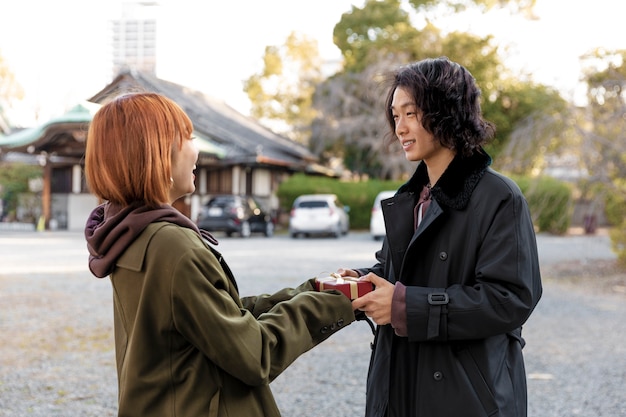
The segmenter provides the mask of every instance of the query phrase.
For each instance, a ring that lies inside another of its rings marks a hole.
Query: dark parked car
[[[274,232],[274,222],[272,217],[268,211],[264,210],[260,204],[251,196],[227,195],[220,195],[212,197],[207,204],[203,206],[197,220],[197,224],[199,228],[212,232],[217,231],[225,232],[228,237],[235,233],[243,237],[248,237],[253,233],[261,233],[268,237],[272,236]]]

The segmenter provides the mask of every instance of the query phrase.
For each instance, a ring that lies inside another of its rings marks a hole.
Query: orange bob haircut
[[[173,146],[182,147],[183,140],[190,140],[193,130],[193,125],[186,113],[172,100],[161,95],[152,93],[134,93],[120,96],[100,108],[91,121],[86,142],[85,169],[87,183],[92,193],[104,200],[125,206],[138,201],[151,206],[168,203],[171,184],[171,157]]]

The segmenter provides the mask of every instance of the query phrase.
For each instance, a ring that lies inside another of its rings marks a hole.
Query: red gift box
[[[319,291],[334,289],[338,290],[348,297],[351,301],[362,296],[373,290],[373,286],[371,282],[365,281],[359,281],[358,278],[350,277],[342,277],[335,273],[325,277],[319,277],[315,279],[315,288]]]

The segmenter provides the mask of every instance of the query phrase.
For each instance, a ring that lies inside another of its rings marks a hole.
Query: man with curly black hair
[[[491,159],[482,146],[495,136],[495,125],[483,119],[480,104],[480,91],[468,70],[444,57],[416,62],[394,71],[386,101],[386,114],[392,137],[400,142],[408,160],[420,162],[410,180],[399,188],[395,196],[382,201],[387,236],[376,255],[378,263],[370,268],[338,269],[342,276],[358,276],[375,284],[375,290],[353,301],[353,307],[372,318],[377,327],[367,382],[366,417],[453,417],[482,417],[491,416],[522,417],[527,415],[527,392],[521,329],[540,299],[542,290],[535,233],[527,203],[515,182],[490,168]]]

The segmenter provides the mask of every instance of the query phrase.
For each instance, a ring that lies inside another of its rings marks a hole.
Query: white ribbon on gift
[[[328,277],[333,279],[335,283],[341,285],[347,282],[349,283],[350,291],[350,299],[355,299],[359,297],[358,290],[358,283],[357,285],[358,278],[354,277],[343,277],[337,273],[330,273]],[[319,287],[320,291],[324,290],[324,281],[321,281],[326,278],[319,278]]]

